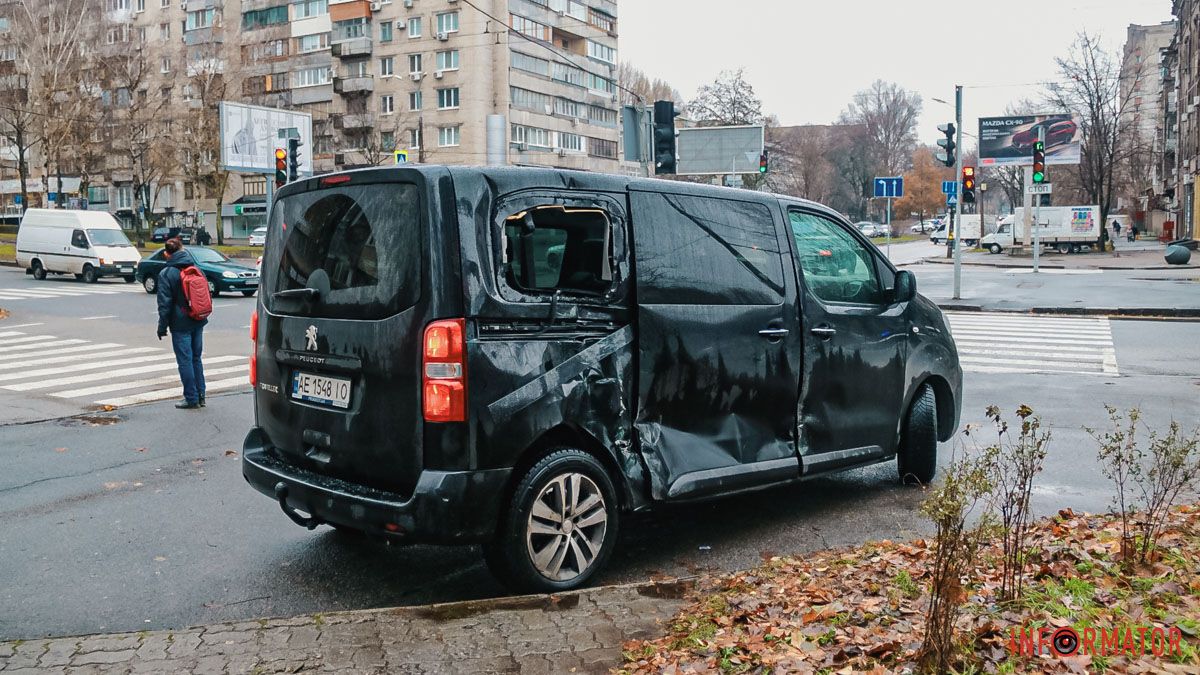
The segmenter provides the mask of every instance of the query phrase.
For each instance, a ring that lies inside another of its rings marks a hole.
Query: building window
[[[437,89],[438,103],[438,109],[453,109],[459,107],[459,88],[455,88]]]
[[[510,93],[513,107],[526,109],[542,113],[546,113],[550,104],[550,96],[541,93],[517,87],[510,87]]]
[[[459,50],[438,51],[436,55],[437,70],[442,71],[459,69]]]
[[[274,25],[287,23],[289,20],[287,4],[274,7],[244,12],[242,16],[242,30],[252,30]],[[214,10],[204,10],[211,15]]]
[[[287,56],[288,52],[288,44],[286,40],[279,39],[261,43],[242,46],[242,55],[244,60],[250,62],[267,60],[271,60]],[[298,48],[303,42],[304,38],[297,39]]]
[[[331,80],[329,67],[319,67],[295,71],[293,86],[296,88],[328,84]]]
[[[368,36],[367,21],[366,17],[334,22],[333,27],[333,41],[339,41],[346,40]]]
[[[130,7],[129,0],[107,0],[106,5],[106,10],[110,12],[116,12],[129,10]]]
[[[561,63],[552,63],[552,79],[581,87],[586,86],[586,83],[588,74],[581,69]]]
[[[455,147],[460,145],[460,126],[452,126],[450,127],[443,127],[439,128],[439,147]]]
[[[147,28],[144,26],[140,26],[138,29],[138,41],[143,44],[147,42]]]
[[[169,40],[170,36],[170,23],[163,23],[159,25],[160,31],[160,39],[164,41]]]
[[[160,67],[160,73],[169,73],[171,70],[171,63],[169,57],[162,57]]]
[[[391,131],[384,131],[380,133],[380,144],[382,149],[386,151],[392,151],[396,149],[395,137],[395,133]]]
[[[185,26],[185,31],[208,28],[213,25],[215,10],[210,8],[188,12],[186,17]],[[286,21],[286,7],[284,7],[284,21]],[[243,24],[245,24],[246,15],[243,15]]]
[[[563,132],[559,132],[559,147],[568,151],[583,152],[583,137],[577,134]]]
[[[449,33],[458,32],[459,28],[459,13],[457,11],[445,13],[437,14],[437,33]]]
[[[387,115],[394,114],[394,96],[390,95],[385,95],[380,97],[381,105],[381,113]]]
[[[423,100],[422,91],[415,91],[410,93],[409,98],[409,106],[411,111],[418,111],[422,109]]]
[[[419,38],[422,34],[422,21],[421,17],[413,17],[408,20],[408,28],[407,32],[409,38]]]
[[[551,75],[550,65],[550,61],[535,57],[519,52],[514,51],[511,55],[511,64],[513,68],[547,77]]]
[[[243,192],[245,196],[266,196],[267,184],[266,180],[252,179],[245,179],[243,185]]]
[[[409,148],[415,150],[421,148],[421,134],[419,128],[409,129],[408,136],[409,134]]]
[[[94,204],[108,203],[109,199],[109,191],[107,186],[89,186],[87,194],[88,202]]]
[[[364,60],[349,64],[346,68],[347,77],[353,78],[356,77],[367,77],[370,75],[368,67],[368,61]]]
[[[529,37],[546,42],[549,42],[551,38],[551,31],[548,26],[524,17],[511,13],[510,18],[511,29]]]
[[[588,57],[610,64],[616,63],[616,49],[590,40],[587,41]]]
[[[422,72],[422,54],[413,54],[408,56],[409,64],[409,73],[417,73]]]
[[[389,21],[380,23],[380,42],[391,42],[393,39],[393,23]]]
[[[576,118],[583,117],[584,106],[577,102],[563,98],[556,98],[554,104],[554,110],[557,115]]]
[[[614,32],[615,28],[615,20],[612,16],[594,9],[589,9],[588,22],[597,27],[608,32]]]
[[[380,59],[380,76],[390,76],[394,75],[394,57],[384,57]]]
[[[133,195],[132,186],[118,186],[115,188],[116,198],[116,209],[132,209]]]
[[[128,42],[128,31],[129,27],[126,23],[110,29],[106,32],[106,43],[110,45],[120,42]]]
[[[552,147],[551,140],[552,132],[546,129],[521,125],[512,125],[511,132],[512,139],[511,142],[515,144],[524,144],[532,147],[548,149]]]
[[[617,142],[613,141],[589,137],[587,142],[588,148],[588,154],[595,157],[610,159],[617,159]]]
[[[293,3],[294,9],[293,19],[301,19],[319,16],[328,14],[328,0],[300,0]]]
[[[145,0],[136,0],[136,12],[145,12]]]
[[[303,36],[296,38],[297,53],[308,53],[323,50],[329,48],[330,40],[330,32],[324,32],[315,34]]]
[[[594,74],[588,73],[587,85],[589,89],[609,94],[616,94],[616,87],[614,81]]]
[[[170,0],[161,0],[161,4],[160,7],[163,8],[169,8],[170,6]]]
[[[607,109],[599,106],[591,105],[588,108],[588,115],[590,123],[607,126],[617,126],[617,112],[613,110]]]

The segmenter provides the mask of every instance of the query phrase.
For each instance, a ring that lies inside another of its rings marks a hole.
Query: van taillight
[[[258,322],[258,315],[256,310],[251,315],[250,331],[252,342],[252,352],[249,358],[249,380],[252,387],[257,386],[257,344]]]
[[[466,422],[465,319],[452,319],[432,322],[426,327],[423,343],[423,404],[424,420],[431,422]]]

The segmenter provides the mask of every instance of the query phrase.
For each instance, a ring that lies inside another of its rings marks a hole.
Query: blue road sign
[[[956,195],[948,194],[946,202],[948,206],[953,206],[957,205],[958,201]]]
[[[943,194],[950,195],[956,195],[958,182],[953,180],[947,180],[942,182],[942,190]]]
[[[876,177],[874,180],[874,197],[879,198],[896,198],[903,197],[904,193],[904,188],[903,177]]]

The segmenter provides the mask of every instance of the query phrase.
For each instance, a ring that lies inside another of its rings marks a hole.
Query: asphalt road
[[[174,411],[169,401],[124,407],[99,416],[20,423],[5,410],[0,425],[0,538],[0,639],[180,627],[208,622],[475,598],[503,594],[472,548],[399,547],[346,537],[324,527],[311,533],[292,524],[273,503],[244,485],[239,466],[240,443],[251,423],[250,395],[242,388],[211,397],[208,408],[198,413]],[[708,503],[672,507],[624,521],[615,559],[597,583],[617,583],[657,576],[745,568],[774,553],[795,553],[877,539],[913,537],[929,531],[917,510],[921,491],[896,485],[894,462],[789,487]],[[1063,508],[1097,511],[1108,507],[1110,492],[1094,461],[1095,446],[1082,427],[1104,424],[1103,402],[1143,408],[1150,425],[1161,427],[1172,417],[1189,422],[1200,418],[1200,377],[1195,362],[1178,359],[1183,347],[1200,343],[1200,323],[1113,321],[1110,336],[1120,374],[967,373],[963,422],[982,422],[984,406],[994,403],[1009,411],[1024,403],[1033,406],[1054,430],[1046,471],[1039,478],[1034,505],[1043,514]],[[0,326],[39,322],[47,332],[155,345],[148,297],[129,294],[102,300],[56,299],[26,305],[0,301],[12,314]],[[218,351],[244,352],[247,341],[243,327],[252,303],[239,297],[215,317],[209,343]],[[4,407],[16,399],[33,412],[49,410],[38,397],[1,394]],[[0,269],[0,296],[6,284],[26,281]],[[953,443],[943,445],[943,463],[955,450]],[[82,322],[88,315],[116,317]]]

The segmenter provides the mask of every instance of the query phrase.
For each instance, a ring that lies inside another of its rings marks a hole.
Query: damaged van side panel
[[[644,505],[643,469],[632,442],[634,328],[629,307],[633,303],[624,194],[612,177],[576,177],[564,186],[522,182],[527,173],[499,171],[487,176],[464,174],[456,175],[465,298],[469,328],[468,364],[471,436],[478,468],[519,466],[534,460],[534,455],[565,444],[596,453],[622,476],[623,502],[634,509]],[[536,275],[545,288],[528,288],[518,281],[521,262],[539,265],[539,274],[523,276],[527,283]],[[581,234],[573,229],[572,213],[585,214],[592,230]],[[595,214],[601,212],[609,225],[602,239],[595,227]],[[536,261],[518,254],[526,237],[538,240],[525,254],[537,255]],[[546,231],[562,241],[548,248],[540,235]]]

